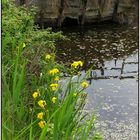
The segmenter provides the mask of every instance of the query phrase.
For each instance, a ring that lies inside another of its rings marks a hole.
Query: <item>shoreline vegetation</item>
[[[88,83],[86,80],[86,76],[82,79],[80,79],[80,71],[84,63],[82,60],[71,62],[70,67],[72,68],[67,68],[63,65],[56,62],[55,53],[55,42],[61,39],[65,39],[61,32],[52,32],[51,28],[38,30],[34,23],[35,8],[31,8],[30,10],[23,6],[17,7],[9,1],[3,0],[2,3],[2,139],[5,140],[37,140],[35,139],[44,140],[101,140],[103,139],[96,129],[96,115],[86,114],[82,111],[86,102],[87,93],[84,91],[88,87]],[[63,72],[70,73],[69,81],[63,82]],[[73,77],[75,77],[75,73],[78,73],[75,81],[73,81]]]

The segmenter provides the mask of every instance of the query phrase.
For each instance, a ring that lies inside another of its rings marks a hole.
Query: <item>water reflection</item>
[[[129,140],[127,139],[137,140],[138,138],[138,83],[137,84],[138,78],[138,32],[137,27],[125,27],[113,26],[106,25],[108,26],[89,27],[82,29],[64,29],[64,33],[70,40],[57,43],[57,60],[61,63],[69,64],[74,60],[84,60],[84,67],[82,73],[83,76],[86,70],[92,67],[90,74],[90,78],[88,80],[90,85],[87,90],[88,94],[88,102],[85,109],[91,111],[91,112],[97,110],[99,117],[100,123],[99,128],[106,140],[120,140],[118,139]]]
[[[126,58],[130,55],[134,53],[137,53],[137,43],[138,39],[137,34],[137,30],[138,29],[134,28],[127,29],[127,27],[115,28],[117,27],[111,28],[106,28],[102,29],[99,27],[100,28],[86,29],[81,30],[83,31],[73,32],[65,32],[65,36],[66,34],[70,40],[65,42],[61,42],[57,44],[58,46],[57,48],[58,60],[63,62],[63,63],[67,62],[71,62],[74,60],[79,60],[79,59],[84,61],[84,69],[86,69],[92,67],[95,69],[103,68],[104,66],[104,62],[108,60],[108,61],[113,59],[115,64],[116,64],[119,58]]]

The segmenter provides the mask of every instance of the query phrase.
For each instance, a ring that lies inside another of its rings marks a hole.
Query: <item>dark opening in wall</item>
[[[63,26],[75,26],[76,25],[77,27],[78,23],[78,19],[72,18],[74,19],[66,17],[63,22]]]

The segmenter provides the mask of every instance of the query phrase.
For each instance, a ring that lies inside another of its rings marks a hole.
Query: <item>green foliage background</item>
[[[96,133],[95,125],[95,117],[94,115],[90,118],[84,120],[86,115],[81,112],[85,104],[86,99],[86,95],[80,87],[82,80],[86,79],[79,80],[79,75],[77,81],[72,81],[73,74],[71,75],[69,80],[67,86],[61,84],[58,90],[54,93],[50,90],[48,85],[53,82],[53,76],[48,75],[48,71],[56,66],[61,72],[68,70],[64,66],[58,64],[55,60],[55,42],[61,39],[65,39],[61,32],[52,32],[51,28],[45,29],[38,29],[38,27],[34,25],[34,17],[36,9],[35,7],[29,9],[23,6],[17,7],[9,1],[3,0],[2,3],[2,136],[3,140],[13,140],[26,139],[33,140],[38,139],[43,140],[47,139],[52,140],[85,140],[89,139],[96,140],[102,140],[100,134]],[[41,95],[41,99],[46,99],[49,114],[46,114],[46,119],[45,117],[46,124],[43,130],[40,129],[37,124],[39,120],[36,118],[36,114],[41,111],[36,104],[32,97],[32,93],[39,88]],[[51,98],[55,95],[59,101],[54,105],[52,105]],[[52,58],[51,60],[47,61],[44,58],[46,53],[51,54]],[[64,98],[59,98],[59,94],[63,91],[64,93]],[[79,93],[76,98],[72,95],[76,92]],[[44,76],[39,76],[41,72]],[[71,73],[74,73],[70,69]],[[59,75],[62,79],[61,75]]]

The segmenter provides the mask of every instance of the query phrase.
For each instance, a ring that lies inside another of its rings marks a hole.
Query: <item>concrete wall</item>
[[[135,9],[135,2],[136,4],[137,0],[25,0],[24,3],[26,6],[34,5],[38,7],[38,13],[36,17],[36,21],[41,23],[45,23],[46,22],[52,24],[52,25],[61,26],[68,18],[71,19],[75,20],[77,23],[78,24],[82,24],[98,22],[108,20],[113,20],[120,23],[130,23],[130,25],[132,21],[131,21],[134,15],[131,15]],[[19,4],[21,1],[19,0],[18,1]],[[23,4],[23,0],[22,0],[22,5]],[[130,21],[129,19],[130,17]]]

